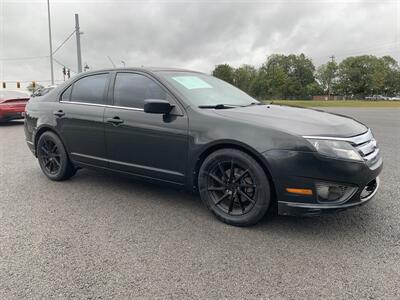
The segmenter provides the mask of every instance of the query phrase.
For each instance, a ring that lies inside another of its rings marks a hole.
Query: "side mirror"
[[[161,114],[168,114],[171,110],[173,108],[168,101],[159,99],[146,99],[144,102],[144,112],[148,113]]]

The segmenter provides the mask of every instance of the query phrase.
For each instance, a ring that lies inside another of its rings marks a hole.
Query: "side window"
[[[70,97],[72,88],[72,85],[70,86],[63,92],[61,96],[60,101],[70,101]]]
[[[123,107],[142,108],[144,107],[144,99],[167,99],[167,93],[155,82],[147,77],[143,75],[131,73],[118,73],[116,77],[114,91],[114,105]]]
[[[72,90],[71,97],[71,101],[78,102],[90,103],[99,104],[105,104],[105,100],[104,95],[106,85],[108,78],[108,74],[99,74],[85,77],[81,79],[74,83]]]

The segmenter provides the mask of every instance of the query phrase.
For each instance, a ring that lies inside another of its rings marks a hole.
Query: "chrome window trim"
[[[123,109],[127,110],[140,111],[144,112],[144,109],[138,108],[127,107],[110,105],[103,104],[89,103],[84,102],[68,101],[60,101],[60,103],[71,104],[83,105],[90,106],[104,107],[111,108]]]

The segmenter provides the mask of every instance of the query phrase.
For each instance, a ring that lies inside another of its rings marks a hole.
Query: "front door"
[[[183,184],[187,160],[188,140],[188,119],[181,109],[177,108],[169,115],[144,113],[143,108],[145,99],[161,99],[168,100],[172,104],[176,104],[173,98],[158,82],[146,75],[140,73],[120,72],[115,76],[113,98],[113,105],[105,108],[105,128],[106,146],[110,167],[122,171],[132,173],[139,176]]]

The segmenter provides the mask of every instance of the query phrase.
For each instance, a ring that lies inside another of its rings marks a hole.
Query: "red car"
[[[0,90],[0,122],[4,122],[16,119],[23,119],[24,117],[25,106],[30,98],[30,96],[28,93],[19,91],[14,91]]]

